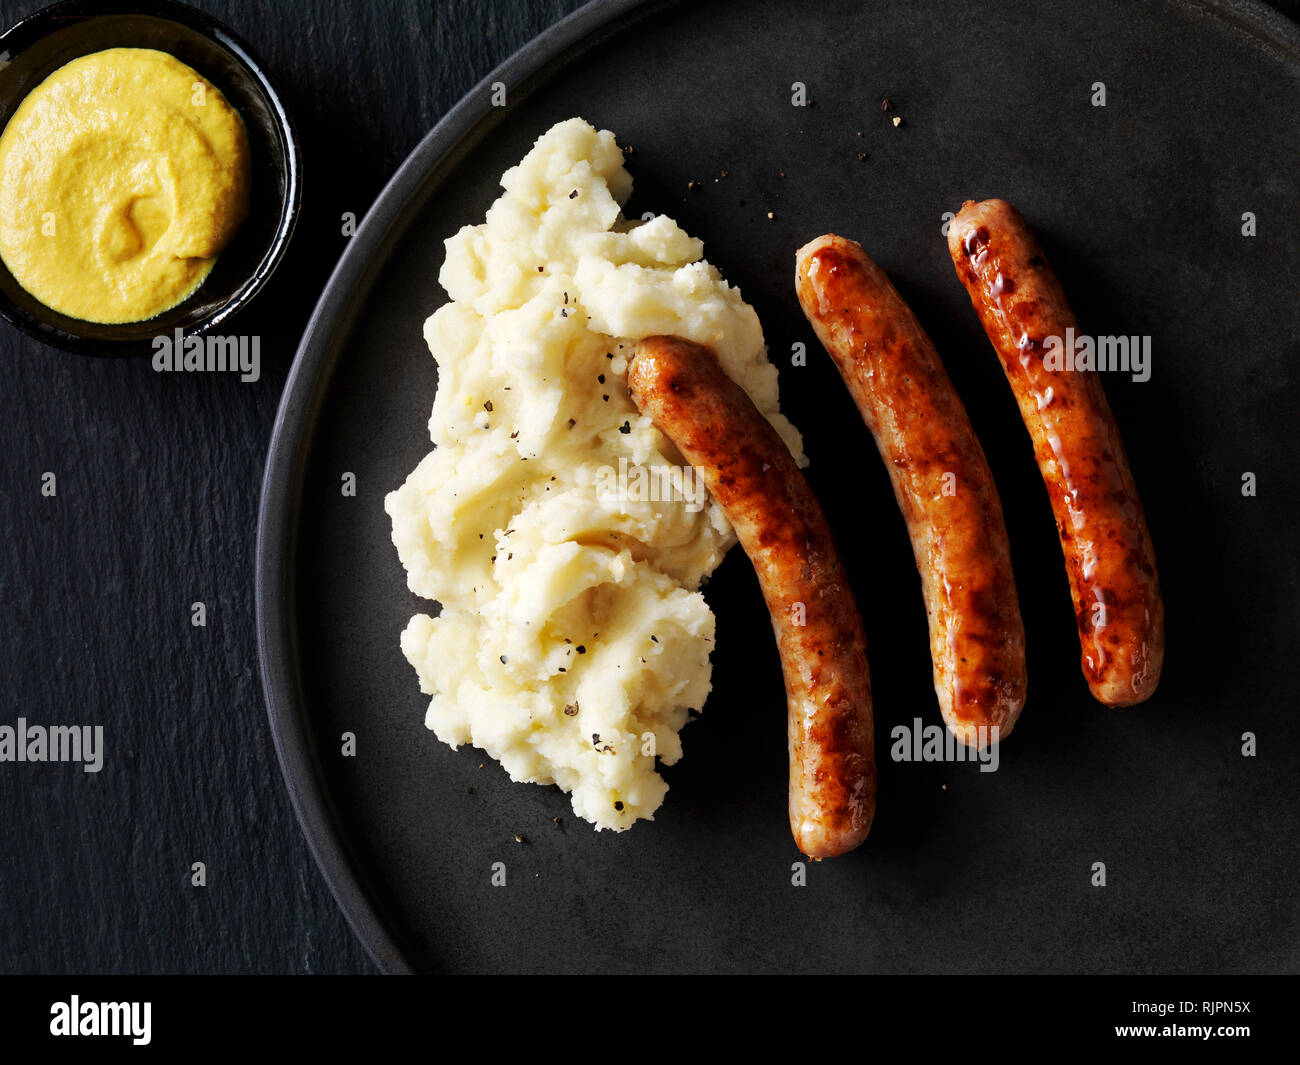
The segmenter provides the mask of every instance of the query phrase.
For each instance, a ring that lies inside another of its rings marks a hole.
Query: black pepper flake
[[[562,825],[562,819],[558,816],[552,817],[552,823],[558,827]]]
[[[568,199],[572,199],[577,198],[579,192],[576,188],[570,192]]]
[[[657,643],[659,642],[657,638],[657,636],[652,634],[650,637],[651,641]]]
[[[557,672],[563,673],[567,672],[566,668],[564,667],[559,667]]]
[[[606,358],[612,360],[615,356],[611,353],[606,353]]]
[[[564,304],[567,306],[569,299],[567,292],[564,292],[563,295]]]
[[[603,373],[598,375],[598,382],[603,384],[605,381],[605,376]]]
[[[493,411],[493,406],[491,400],[484,402],[483,406],[484,410],[490,413]]]
[[[473,794],[474,790],[472,786],[467,786],[465,790],[467,794]]]
[[[700,186],[699,182],[694,180],[689,180],[687,185],[688,191],[695,192],[699,190]]]
[[[510,439],[514,440],[518,438],[519,432],[520,431],[516,431],[510,434]]]
[[[579,705],[576,703],[567,704],[564,709],[564,714],[571,717],[576,716],[579,711]]]
[[[577,653],[581,655],[586,653],[586,649],[585,645],[578,645],[576,649]]]
[[[544,272],[544,267],[539,265],[536,269],[539,273]]]
[[[600,737],[598,733],[592,733],[592,740],[593,746],[598,746],[600,742]]]
[[[562,308],[561,311],[561,315],[563,318],[567,318],[567,310],[566,310]]]
[[[499,657],[501,664],[507,664],[507,655],[500,655]]]
[[[515,833],[513,839],[518,844],[523,844],[526,842],[525,838],[522,833]]]
[[[572,418],[568,419],[567,428],[572,429],[576,424],[576,420]]]
[[[616,801],[614,804],[614,809],[621,812],[624,808],[624,805],[622,801]]]
[[[625,435],[630,434],[631,431],[630,422],[626,420],[625,421],[622,426],[619,427],[619,432]]]
[[[884,97],[881,102],[880,109],[883,112],[888,112],[893,110],[893,101],[888,97]]]
[[[605,402],[608,402],[610,398],[611,397],[607,394],[603,394],[601,399]]]

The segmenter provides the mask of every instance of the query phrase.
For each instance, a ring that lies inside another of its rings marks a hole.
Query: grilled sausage
[[[1021,410],[1049,494],[1064,554],[1082,648],[1082,669],[1094,697],[1107,706],[1128,706],[1147,700],[1157,686],[1164,656],[1164,617],[1153,547],[1119,431],[1096,372],[1058,368],[1044,363],[1054,337],[1062,345],[1077,325],[1060,285],[1024,219],[1013,206],[999,199],[978,203],[967,201],[949,226],[948,244],[956,270],[1000,359]]]
[[[985,455],[930,339],[884,273],[855,242],[829,234],[807,243],[796,255],[796,291],[805,314],[840,371],[888,469],[909,532],[928,615],[934,682],[943,718],[953,735],[972,747],[983,747],[1010,734],[1026,696],[1025,641],[1001,504]]]
[[[635,403],[673,443],[700,475],[731,521],[759,579],[777,640],[787,693],[790,768],[788,813],[795,842],[803,853],[817,859],[844,854],[864,841],[875,811],[876,776],[870,683],[862,622],[824,514],[785,444],[738,384],[725,374],[710,349],[675,337],[659,336],[639,341],[629,371],[629,389]]]

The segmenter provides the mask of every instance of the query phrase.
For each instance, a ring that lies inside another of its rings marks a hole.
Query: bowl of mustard
[[[289,116],[261,66],[240,38],[206,14],[170,0],[115,3],[68,0],[28,16],[0,36],[0,317],[48,344],[88,355],[135,355],[153,351],[155,338],[212,333],[250,301],[278,265],[290,241],[301,198],[301,154]]]

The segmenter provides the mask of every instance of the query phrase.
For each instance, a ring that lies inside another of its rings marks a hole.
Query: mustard
[[[0,257],[19,285],[43,304],[70,317],[101,324],[145,321],[182,302],[200,286],[248,213],[250,153],[242,118],[209,81],[171,55],[153,49],[113,48],[77,58],[52,73],[25,98],[0,136]]]

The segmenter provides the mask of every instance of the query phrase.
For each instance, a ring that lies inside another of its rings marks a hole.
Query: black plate
[[[24,18],[0,36],[0,131],[29,93],[58,68],[80,56],[113,47],[154,48],[171,54],[210,80],[240,114],[248,134],[251,162],[250,213],[199,288],[183,302],[146,321],[115,324],[91,323],[58,313],[28,294],[0,261],[0,316],[37,339],[79,354],[128,356],[153,352],[152,338],[180,329],[185,336],[212,332],[251,300],[277,267],[291,239],[301,198],[301,157],[293,125],[273,85],[246,43],[221,23],[192,7],[167,0],[66,0]]]
[[[1292,425],[1300,357],[1293,320],[1300,265],[1295,159],[1300,158],[1300,31],[1250,3],[959,4],[742,2],[705,4],[594,3],[551,30],[493,74],[435,128],[386,188],[340,263],[309,325],[282,403],[265,479],[259,540],[259,619],[264,685],[285,777],[312,848],[356,930],[384,969],[571,971],[1198,971],[1294,969],[1296,850],[1297,567],[1293,527],[1300,455]],[[501,175],[552,122],[577,114],[618,134],[637,185],[627,213],[671,212],[758,311],[782,379],[782,406],[805,434],[812,481],[838,534],[869,633],[881,767],[877,824],[859,852],[808,869],[806,887],[791,886],[796,853],[786,823],[785,707],[779,664],[752,570],[734,551],[705,590],[719,620],[713,696],[683,736],[686,750],[657,819],[621,835],[593,832],[554,790],[515,784],[476,750],[450,751],[422,726],[425,702],[397,643],[408,616],[430,606],[407,592],[382,503],[424,453],[436,369],[421,340],[421,323],[445,298],[435,282],[446,236],[483,218]],[[930,330],[982,438],[1004,500],[1029,643],[1029,701],[998,768],[890,760],[892,728],[937,720],[922,600],[906,534],[881,463],[853,405],[799,312],[791,287],[794,248],[828,228],[863,241]],[[1168,609],[1168,654],[1162,687],[1142,708],[1108,712],[1088,697],[1053,518],[1013,398],[948,259],[941,224],[967,197],[1012,199],[1036,228],[1087,332],[1153,337],[1151,381],[1106,380],[1152,524]],[[509,108],[490,106],[490,82],[508,86]],[[358,756],[340,757],[341,733],[356,733]],[[489,886],[494,861],[507,863],[507,887]],[[796,342],[809,345],[809,366],[789,366]],[[806,83],[810,106],[792,107],[793,83]],[[344,472],[357,475],[356,498],[339,493]],[[1244,472],[1258,476],[1258,496],[1242,496]],[[1242,757],[1244,732],[1257,735],[1258,755]],[[1258,236],[1243,236],[1243,212],[1254,213]],[[879,108],[891,96],[901,126]]]

